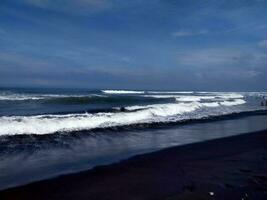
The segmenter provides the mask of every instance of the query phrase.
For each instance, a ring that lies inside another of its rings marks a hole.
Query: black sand
[[[243,199],[267,199],[267,130],[263,131],[204,142],[171,148],[157,152],[134,157],[116,164],[100,167],[84,172],[60,177],[6,190],[0,192],[0,200],[11,199],[27,200],[34,199],[78,199],[88,199],[92,200],[111,199],[135,200],[144,199],[165,199],[169,200],[178,199]]]

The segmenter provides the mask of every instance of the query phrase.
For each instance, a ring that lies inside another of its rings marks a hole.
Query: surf
[[[191,119],[203,117],[207,117],[213,115],[220,115],[233,112],[232,108],[230,110],[226,107],[244,104],[245,100],[237,100],[232,102],[228,101],[215,104],[214,102],[208,103],[190,102],[192,103],[178,103],[158,104],[142,106],[133,106],[125,107],[124,109],[130,112],[108,112],[76,114],[51,115],[23,116],[6,116],[0,117],[0,134],[3,135],[32,134],[50,134],[58,132],[66,132],[86,130],[130,125],[144,123],[150,124],[162,122],[175,122],[188,119],[188,113]],[[216,108],[221,108],[213,111],[212,108]],[[211,110],[204,110],[208,108]],[[194,113],[195,111],[199,112]]]

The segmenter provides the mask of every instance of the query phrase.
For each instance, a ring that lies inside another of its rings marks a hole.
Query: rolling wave
[[[68,132],[115,127],[132,126],[143,124],[148,124],[178,122],[185,120],[191,120],[213,116],[220,116],[236,112],[240,112],[261,109],[260,105],[263,100],[264,93],[247,93],[225,92],[202,92],[146,91],[122,90],[104,90],[70,94],[50,94],[26,93],[0,92],[0,107],[2,110],[0,113],[0,135],[35,134],[51,134],[59,132]],[[21,100],[22,104],[16,102]]]
[[[159,108],[166,107],[170,105],[174,105],[174,107],[169,110],[164,110],[169,113],[175,112],[175,108],[177,108],[177,105],[180,105],[185,107],[189,105],[190,106],[195,107],[193,106],[204,107],[213,107],[226,106],[230,106],[241,105],[246,103],[246,101],[242,99],[235,99],[237,100],[229,101],[216,102],[198,103],[200,102],[187,103],[169,104],[159,104],[143,106],[131,106],[125,107],[125,109],[130,111],[137,110],[145,109],[150,108]]]
[[[0,135],[34,134],[50,134],[58,132],[66,132],[86,130],[123,126],[148,123],[149,124],[163,122],[176,122],[187,119],[195,119],[217,115],[227,114],[234,112],[234,109],[228,109],[227,107],[235,105],[240,105],[245,103],[245,101],[241,99],[231,101],[225,101],[223,104],[214,102],[208,103],[193,102],[189,103],[177,103],[155,104],[144,106],[135,106],[125,107],[125,110],[131,112],[119,112],[97,113],[93,114],[89,113],[79,114],[51,115],[23,116],[6,116],[0,117]],[[211,108],[220,108],[213,110]],[[209,108],[208,110],[204,108]]]

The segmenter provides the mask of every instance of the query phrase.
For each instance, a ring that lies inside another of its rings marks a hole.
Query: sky
[[[34,87],[131,89],[190,90],[229,91],[267,91],[267,0],[118,0],[1,0],[0,5],[0,87]]]

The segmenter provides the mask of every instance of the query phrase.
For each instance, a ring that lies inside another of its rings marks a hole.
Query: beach
[[[267,200],[267,36],[267,0],[237,0],[231,1],[201,0],[149,0],[145,1],[95,0],[0,0],[0,200],[187,200]]]
[[[212,140],[197,143],[174,147],[151,153],[135,156],[129,159],[114,164],[103,166],[99,166],[84,172],[76,173],[33,183],[24,186],[7,189],[0,192],[0,199],[106,199],[258,199],[267,199],[267,130]]]

